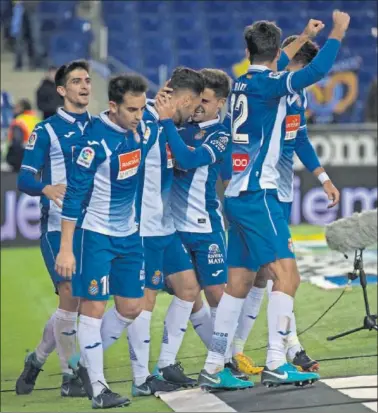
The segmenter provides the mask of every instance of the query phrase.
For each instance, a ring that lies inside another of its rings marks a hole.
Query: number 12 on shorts
[[[107,276],[103,276],[100,281],[102,288],[102,295],[108,295],[109,293],[109,275],[105,275]]]

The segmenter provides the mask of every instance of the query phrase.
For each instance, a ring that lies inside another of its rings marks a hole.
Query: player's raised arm
[[[341,42],[349,26],[350,16],[346,13],[335,10],[333,14],[334,25],[327,41],[323,47],[309,65],[302,69],[296,72],[284,73],[271,73],[270,78],[277,81],[269,84],[266,91],[267,95],[271,97],[279,97],[288,94],[292,94],[308,86],[317,82],[327,75],[334,63],[341,45]]]
[[[77,220],[80,214],[83,202],[93,182],[94,176],[98,167],[106,158],[105,150],[99,141],[87,139],[83,145],[78,148],[78,154],[75,158],[74,165],[68,179],[67,189],[63,203],[60,251],[56,259],[56,271],[62,276],[70,278],[76,270],[75,258],[73,252],[73,237]]]

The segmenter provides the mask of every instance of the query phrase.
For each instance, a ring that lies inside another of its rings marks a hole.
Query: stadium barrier
[[[377,129],[375,125],[325,125],[309,127],[309,135],[324,166],[341,193],[341,200],[339,205],[332,209],[327,209],[328,201],[318,181],[297,162],[294,189],[295,197],[292,212],[292,224],[307,223],[311,224],[324,225],[338,218],[349,216],[355,212],[377,208]],[[10,172],[1,172],[1,247],[9,247],[39,245],[39,225],[38,221],[40,213],[38,196],[34,198],[18,192],[16,186],[17,175]],[[223,198],[222,185],[218,185],[219,195]]]

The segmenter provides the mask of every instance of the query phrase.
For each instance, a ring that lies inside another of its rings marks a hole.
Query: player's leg
[[[291,321],[290,332],[288,338],[288,343],[287,356],[290,361],[300,369],[304,371],[319,371],[319,363],[309,357],[299,341],[297,334],[296,321],[295,314],[293,311]],[[286,221],[289,225],[290,221],[292,203],[290,202],[280,202],[281,207]],[[268,281],[268,288],[269,294],[272,290],[273,286],[273,280]]]
[[[80,298],[80,315],[78,327],[78,339],[80,351],[80,359],[75,369],[82,381],[88,397],[92,400],[101,394],[103,390],[108,388],[104,375],[103,364],[103,351],[101,333],[102,318],[109,298],[109,276],[111,268],[111,263],[114,258],[112,251],[111,238],[107,236],[87,230],[80,230],[76,229],[74,239],[74,248],[77,265],[76,273],[72,280],[73,295]]]
[[[162,286],[163,273],[155,270],[152,277],[148,280],[148,285],[157,289],[149,288],[154,294],[150,294],[148,303],[144,298],[144,293],[146,269],[150,275],[151,264],[145,267],[143,253],[142,241],[138,234],[134,234],[126,238],[123,244],[119,244],[119,257],[113,263],[112,268],[110,289],[115,298],[115,305],[116,309],[124,321],[128,329],[129,350],[133,373],[133,383],[132,390],[133,396],[147,396],[160,391],[167,392],[175,390],[179,387],[159,380],[155,377],[150,375],[148,370],[149,354],[150,328],[151,313],[154,306],[157,292]],[[146,253],[151,263],[151,250]],[[152,257],[159,258],[155,252]],[[144,311],[145,306],[151,311]],[[136,322],[137,328],[133,329]]]
[[[295,293],[299,285],[300,279],[296,264],[289,228],[275,192],[266,190],[258,194],[264,198],[259,203],[264,206],[261,210],[260,219],[264,226],[264,230],[259,233],[260,242],[258,252],[261,265],[268,264],[274,275],[273,290],[269,297],[268,310],[268,322],[269,340],[266,365],[262,374],[262,382],[267,385],[275,385],[306,382],[318,380],[319,376],[313,373],[301,373],[286,361],[287,337],[290,332],[291,319],[293,311]]]
[[[167,311],[164,323],[164,331],[160,355],[158,360],[157,367],[154,372],[158,374],[166,381],[177,384],[181,386],[192,386],[196,384],[196,381],[186,376],[180,363],[175,361],[185,334],[194,303],[200,291],[200,288],[195,274],[193,268],[190,255],[184,246],[178,234],[174,234],[171,242],[165,251],[164,262],[164,271],[175,294]]]
[[[85,393],[81,383],[68,366],[68,360],[74,354],[76,345],[77,315],[78,299],[72,297],[71,284],[64,278],[58,275],[55,270],[55,258],[58,252],[60,244],[60,232],[56,231],[43,234],[41,238],[41,249],[43,257],[56,291],[59,296],[59,305],[57,310],[50,318],[45,326],[42,339],[36,350],[28,355],[25,362],[24,370],[17,382],[15,391],[19,394],[28,394],[33,390],[36,379],[49,354],[56,348],[59,356],[63,375],[61,390],[61,395],[65,397],[84,397]]]
[[[264,296],[269,271],[267,267],[262,267],[257,273],[253,287],[249,292],[245,300],[242,311],[240,315],[236,332],[233,344],[233,357],[239,370],[247,374],[260,374],[263,368],[255,366],[252,359],[244,353],[244,347],[259,313]]]
[[[224,368],[225,358],[231,346],[244,300],[253,284],[254,278],[254,264],[243,235],[240,230],[240,226],[236,224],[233,215],[228,213],[228,218],[230,223],[230,227],[228,235],[228,251],[227,255],[228,263],[228,281],[226,289],[221,299],[217,309],[211,346],[206,361],[204,368],[200,373],[199,382],[200,386],[204,388],[215,389],[230,388],[235,389],[252,387],[254,383],[239,379],[233,375],[229,368]],[[230,198],[226,200],[226,208],[231,212],[237,205],[233,205],[237,199]]]
[[[195,331],[207,348],[210,346],[211,341],[213,326],[210,309],[208,305],[204,303],[201,293],[199,293],[196,299],[190,316],[190,320],[192,324]]]

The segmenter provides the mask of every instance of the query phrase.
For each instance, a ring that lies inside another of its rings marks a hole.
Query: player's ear
[[[66,93],[66,91],[64,87],[62,86],[58,86],[57,89],[58,94],[62,97],[65,97]]]
[[[226,98],[220,98],[218,101],[217,107],[220,111],[221,110],[226,102]]]
[[[113,101],[109,101],[109,109],[112,114],[118,113],[117,112],[117,104]]]

